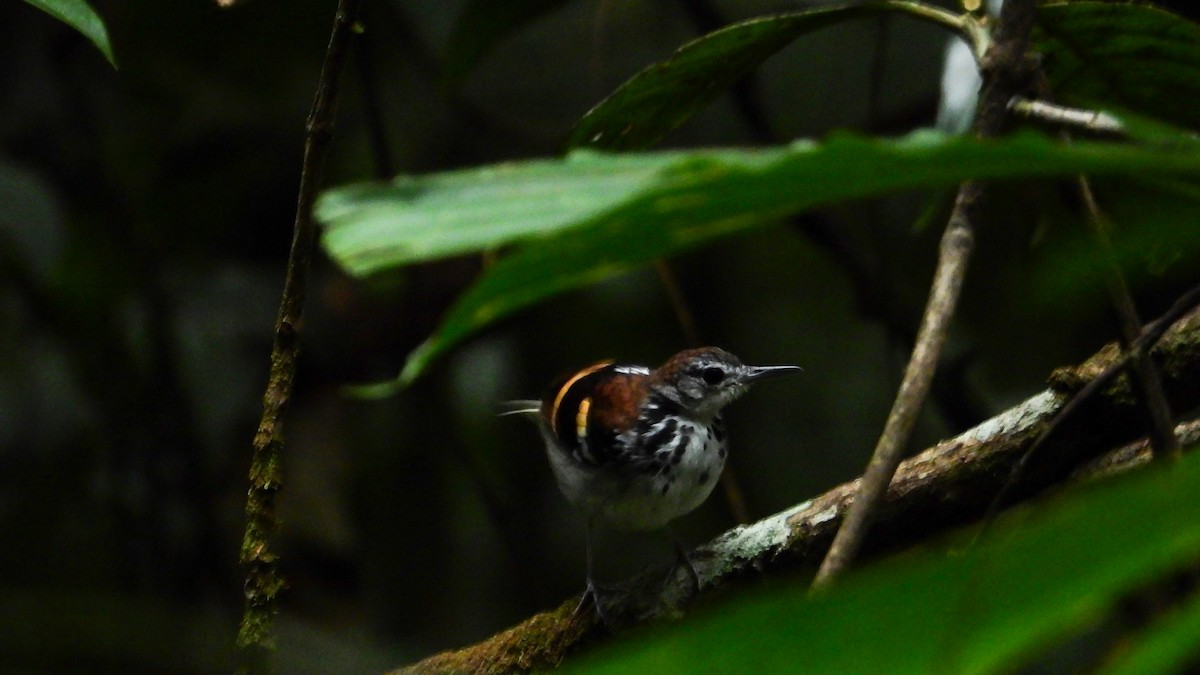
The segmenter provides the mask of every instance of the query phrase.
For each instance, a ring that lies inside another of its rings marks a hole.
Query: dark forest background
[[[228,670],[242,595],[238,557],[251,439],[257,422],[294,211],[304,131],[335,3],[310,0],[248,0],[229,10],[211,2],[98,1],[120,67],[115,71],[80,35],[23,2],[0,8],[0,326],[0,671],[218,672]],[[325,258],[316,261],[306,313],[297,395],[288,417],[280,552],[290,588],[282,600],[280,666],[284,672],[371,672],[488,635],[582,589],[584,528],[554,487],[536,430],[518,419],[495,417],[499,401],[537,396],[553,375],[605,357],[655,365],[688,344],[663,281],[653,267],[547,302],[475,338],[394,399],[365,401],[345,397],[342,385],[391,378],[481,267],[475,258],[424,265],[366,284],[354,283]],[[702,339],[758,364],[797,363],[805,374],[758,388],[729,411],[733,470],[752,518],[770,514],[859,474],[884,419],[924,301],[945,206],[939,194],[912,194],[823,210],[670,261]],[[484,27],[460,39],[494,42],[467,66],[456,66],[456,23],[467,2],[367,2],[336,127],[327,184],[558,154],[573,123],[620,82],[690,39],[733,20],[796,7],[785,2],[564,2],[527,24],[491,36]],[[1053,367],[1078,362],[1115,335],[1100,284],[1067,263],[1081,246],[1075,233],[1033,210],[1058,197],[1051,185],[1008,184],[994,191],[946,362],[913,448],[959,431],[1040,390]],[[665,147],[761,145],[848,129],[889,136],[934,123],[946,36],[927,25],[889,17],[835,26],[802,39],[666,140]],[[611,534],[599,538],[599,575],[615,580],[671,554],[665,537]],[[1159,314],[1188,277],[1171,251],[1149,251],[1132,278],[1145,317]],[[735,524],[724,495],[717,494],[678,527],[686,542],[699,543]]]

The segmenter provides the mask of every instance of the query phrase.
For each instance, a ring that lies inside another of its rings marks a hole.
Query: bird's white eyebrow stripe
[[[613,367],[613,371],[617,373],[631,375],[647,375],[650,373],[650,369],[644,366],[630,365],[618,365]]]

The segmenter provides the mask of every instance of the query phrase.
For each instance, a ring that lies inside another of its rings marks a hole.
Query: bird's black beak
[[[751,366],[743,377],[742,382],[746,384],[795,372],[803,372],[802,367],[791,365],[783,365],[781,366]]]

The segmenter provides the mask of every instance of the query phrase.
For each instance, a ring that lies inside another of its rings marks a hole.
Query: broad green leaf
[[[327,228],[322,242],[331,256],[352,275],[363,276],[414,262],[521,243],[514,252],[496,262],[448,313],[436,334],[408,359],[401,382],[411,381],[434,357],[491,322],[555,294],[595,282],[648,262],[821,205],[908,189],[945,187],[969,178],[1017,178],[1080,173],[1191,177],[1200,176],[1200,149],[1195,145],[1152,147],[1086,142],[1063,145],[1042,136],[1022,135],[992,142],[920,131],[898,140],[874,140],[839,134],[822,143],[802,142],[770,149],[688,151],[614,155],[587,152],[559,160],[531,161],[338,189],[323,195],[316,212]]]
[[[1150,467],[1131,475],[1064,493],[1035,512],[1024,510],[1003,519],[977,547],[958,554],[929,553],[898,556],[850,576],[827,593],[808,598],[802,584],[784,586],[718,607],[644,638],[624,640],[578,664],[591,673],[717,673],[740,672],[872,673],[972,673],[1011,672],[1054,643],[1105,616],[1123,594],[1195,560],[1200,551],[1200,455],[1192,454],[1175,464]]]
[[[353,275],[363,275],[409,263],[498,247],[530,236],[546,234],[580,223],[638,196],[653,190],[693,156],[687,153],[619,156],[577,152],[565,159],[526,161],[416,177],[402,176],[389,183],[365,183],[332,190],[322,195],[316,206],[316,215],[326,228],[324,247]],[[717,152],[713,156],[728,155],[732,161],[742,156],[742,152]]]
[[[569,147],[590,147],[609,150],[644,149],[653,145],[768,59],[802,35],[847,20],[888,11],[903,11],[922,18],[941,17],[940,23],[954,22],[953,16],[940,10],[901,0],[876,0],[849,4],[841,4],[749,20],[726,27],[685,44],[668,60],[642,70],[584,116],[571,132]]]
[[[459,15],[448,42],[444,70],[446,80],[452,83],[461,82],[481,57],[498,42],[516,30],[569,1],[563,0],[468,0]]]
[[[1147,673],[1183,673],[1194,667],[1200,657],[1200,594],[1193,592],[1191,597],[1180,607],[1164,615],[1146,629],[1111,661],[1105,664],[1098,672],[1102,675],[1137,675]]]
[[[101,52],[112,66],[116,69],[116,63],[109,40],[107,31],[102,20],[85,0],[25,0],[31,5],[40,9],[70,26],[90,40]]]
[[[1112,104],[1192,129],[1200,129],[1200,107],[1194,103],[1200,99],[1200,26],[1166,11],[1144,4],[1086,1],[1047,4],[1039,8],[1037,50],[1044,55],[1043,66],[1057,100],[1077,105],[1102,107]]]

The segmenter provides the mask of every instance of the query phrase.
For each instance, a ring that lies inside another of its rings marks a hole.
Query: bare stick
[[[390,145],[388,139],[382,99],[378,86],[373,57],[374,53],[375,37],[365,28],[358,37],[355,53],[355,60],[362,89],[363,107],[371,152],[374,159],[375,177],[382,180],[391,179],[395,174],[394,164],[391,158]]]
[[[315,98],[306,123],[306,137],[292,241],[282,297],[275,327],[269,377],[263,401],[263,413],[253,442],[246,510],[246,525],[239,558],[246,570],[244,611],[237,638],[245,659],[245,668],[253,672],[270,672],[268,657],[274,646],[274,619],[277,595],[286,585],[277,569],[278,557],[271,549],[271,540],[277,529],[276,498],[282,486],[281,455],[283,444],[283,417],[291,396],[300,349],[299,336],[309,262],[315,242],[313,211],[331,135],[340,80],[361,0],[339,0],[332,31]]]
[[[937,269],[931,293],[913,351],[897,395],[874,453],[865,471],[853,505],[850,509],[814,581],[814,588],[826,585],[849,564],[860,548],[876,504],[882,499],[907,446],[912,428],[929,391],[936,366],[960,292],[970,254],[973,247],[973,231],[966,214],[965,200],[977,198],[981,189],[977,183],[971,182],[960,191],[952,219],[942,239]]]
[[[1146,409],[1151,428],[1150,438],[1155,455],[1159,457],[1179,456],[1180,448],[1173,432],[1172,416],[1162,389],[1161,378],[1156,367],[1145,354],[1132,351],[1132,347],[1142,333],[1142,326],[1125,277],[1117,260],[1110,234],[1110,223],[1096,201],[1090,182],[1084,175],[1078,179],[1081,195],[1088,214],[1088,223],[1099,252],[1108,291],[1120,327],[1122,342],[1126,349],[1131,351],[1128,367],[1133,385]]]
[[[813,583],[814,589],[824,587],[845,570],[859,551],[880,503],[905,451],[916,419],[928,394],[947,331],[954,313],[973,247],[975,215],[984,192],[982,183],[969,180],[960,187],[952,213],[942,239],[933,284],[915,346],[892,408],[853,503]],[[986,84],[981,93],[974,125],[976,135],[983,138],[995,137],[1000,133],[1010,100],[1015,96],[1026,71],[1025,61],[1036,3],[1032,0],[1010,0],[1003,6],[993,42],[981,62]]]
[[[654,265],[664,289],[669,299],[686,342],[690,348],[704,346],[692,312],[674,271],[667,260],[660,259],[655,261]]]
[[[1121,120],[1106,112],[1067,107],[1040,100],[1034,100],[1017,97],[1010,101],[1009,108],[1013,114],[1024,118],[1034,120],[1091,134],[1125,136],[1126,130]]]

